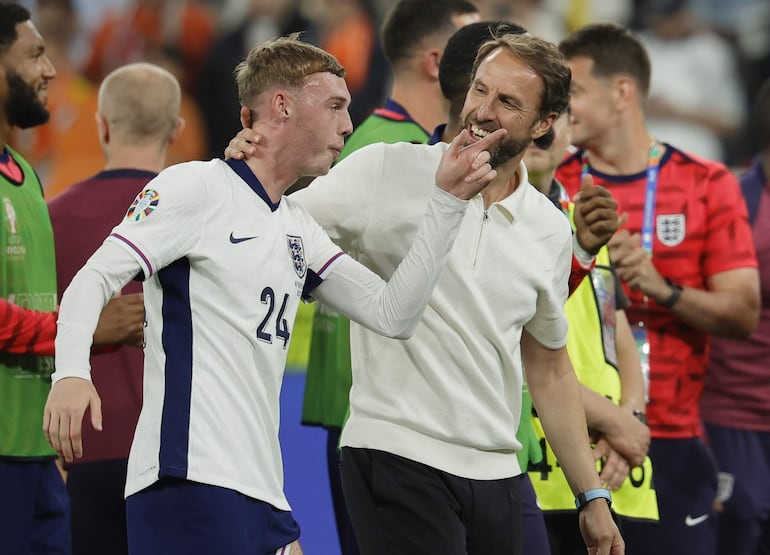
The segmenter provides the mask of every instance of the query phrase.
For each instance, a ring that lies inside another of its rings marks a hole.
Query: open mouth
[[[482,139],[492,132],[481,128],[474,124],[470,124],[470,133],[477,139]]]

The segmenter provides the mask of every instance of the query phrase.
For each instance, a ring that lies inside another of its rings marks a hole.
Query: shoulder
[[[58,214],[67,210],[75,205],[80,203],[84,196],[88,194],[95,184],[93,178],[88,179],[78,182],[68,187],[63,191],[51,199],[47,201],[49,212],[52,218]]]
[[[683,183],[689,180],[695,185],[702,184],[706,185],[726,180],[737,184],[737,179],[727,166],[721,162],[701,157],[668,144],[665,144],[668,150],[665,162],[662,169],[675,173],[676,180]]]
[[[435,160],[436,164],[440,160],[448,145],[441,143],[434,145],[418,144],[407,142],[397,142],[393,143],[377,142],[362,147],[340,162],[338,166],[349,166],[353,164],[367,164],[380,169],[384,172],[391,170],[405,173],[404,165],[427,164]],[[430,168],[435,172],[436,166]]]

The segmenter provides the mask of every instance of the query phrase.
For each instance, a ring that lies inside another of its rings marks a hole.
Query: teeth
[[[471,131],[473,135],[479,138],[481,138],[486,137],[489,133],[489,132],[480,128],[475,125],[471,125]]]

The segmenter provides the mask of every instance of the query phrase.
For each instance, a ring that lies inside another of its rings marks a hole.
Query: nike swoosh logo
[[[710,515],[708,514],[704,514],[697,517],[692,517],[688,514],[685,519],[686,526],[691,527],[696,526],[701,523],[708,519]]]
[[[229,239],[231,243],[236,244],[256,238],[257,238],[257,236],[245,237],[235,237],[231,231],[231,233]]]

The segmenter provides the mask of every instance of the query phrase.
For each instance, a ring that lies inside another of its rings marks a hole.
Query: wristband
[[[578,512],[582,510],[592,501],[600,498],[605,499],[609,507],[611,507],[612,499],[609,490],[602,488],[594,488],[581,493],[575,498],[575,505]]]
[[[678,302],[680,297],[682,293],[682,287],[669,279],[665,277],[665,282],[672,288],[672,292],[670,296],[666,299],[657,303],[664,308],[671,308]]]

